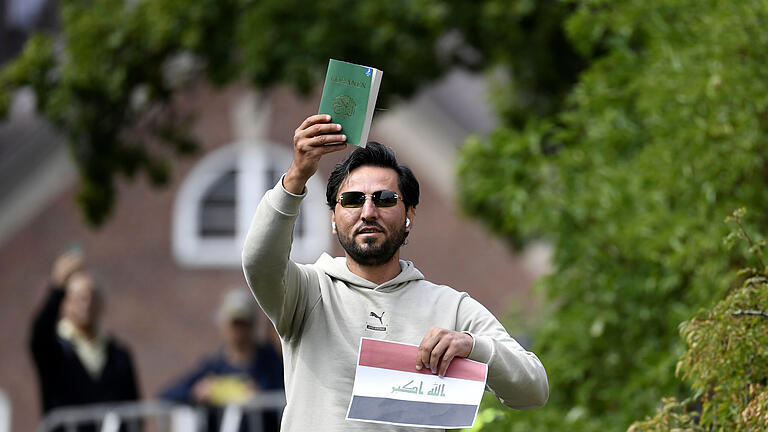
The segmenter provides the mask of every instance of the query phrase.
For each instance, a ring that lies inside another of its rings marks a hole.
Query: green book
[[[332,122],[341,124],[343,133],[347,136],[347,143],[365,147],[369,133],[382,75],[382,71],[371,67],[330,59],[324,85],[318,114],[329,114],[332,118]]]

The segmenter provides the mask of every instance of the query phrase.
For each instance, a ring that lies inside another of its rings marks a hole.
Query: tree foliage
[[[543,431],[562,430],[596,431],[619,430],[651,412],[662,395],[684,396],[686,387],[671,374],[683,348],[673,329],[738,282],[735,270],[745,263],[741,252],[724,253],[719,240],[727,229],[717,221],[731,209],[745,205],[761,216],[766,214],[768,95],[768,32],[768,5],[762,0],[621,0],[484,0],[475,2],[426,0],[359,1],[237,0],[200,1],[164,0],[61,0],[61,33],[31,37],[20,57],[0,71],[0,115],[6,111],[13,91],[26,86],[35,92],[38,110],[66,135],[81,176],[79,200],[89,222],[102,224],[114,203],[116,178],[144,173],[157,185],[167,181],[171,154],[188,153],[196,147],[188,127],[192,119],[181,116],[172,99],[190,81],[202,78],[220,86],[241,79],[261,89],[283,84],[308,92],[320,81],[329,57],[379,66],[385,73],[380,102],[383,108],[454,66],[503,69],[509,78],[497,85],[492,96],[502,118],[502,126],[486,139],[472,138],[463,149],[460,167],[463,206],[516,247],[534,238],[546,238],[555,245],[554,272],[540,284],[554,308],[535,335],[535,347],[550,375],[552,394],[548,407],[528,414],[489,409],[480,416],[483,430]],[[686,417],[682,402],[672,402],[664,408],[670,416]],[[753,230],[765,233],[768,218],[757,217]]]
[[[633,424],[628,431],[637,432],[688,431],[692,432],[717,431],[734,432],[764,430],[768,429],[768,334],[766,327],[768,320],[768,270],[761,254],[766,242],[753,240],[743,228],[742,220],[744,213],[743,209],[734,213],[731,220],[739,226],[729,237],[742,239],[748,242],[759,267],[744,269],[742,273],[748,276],[741,286],[734,290],[712,308],[699,313],[696,317],[683,323],[679,328],[687,348],[677,364],[677,374],[690,382],[694,394],[682,402],[672,398],[662,400],[662,405],[652,418]]]
[[[529,108],[541,112],[553,109],[575,78],[581,64],[575,51],[566,42],[559,22],[570,7],[555,0],[516,2],[512,8],[505,0],[488,0],[476,2],[425,0],[360,1],[238,0],[197,1],[171,0],[61,0],[61,31],[56,34],[38,34],[29,40],[21,57],[0,71],[0,114],[7,110],[13,90],[28,86],[36,93],[38,110],[66,135],[81,176],[78,199],[88,221],[97,225],[106,219],[115,199],[115,178],[143,172],[158,186],[167,182],[170,166],[169,153],[187,154],[195,148],[194,137],[188,133],[192,119],[182,116],[173,104],[173,96],[193,79],[202,78],[220,86],[239,79],[261,89],[284,84],[308,93],[320,81],[330,57],[378,67],[386,73],[379,98],[381,106],[410,94],[451,67],[460,66],[476,69],[502,63],[525,85],[528,102],[509,109],[510,115]],[[537,35],[535,41],[529,40],[529,33]]]
[[[733,2],[714,0],[607,1],[583,0],[564,23],[571,41],[585,57],[594,59],[580,76],[562,108],[552,116],[529,117],[522,128],[502,127],[487,139],[474,138],[463,148],[460,170],[463,206],[517,247],[534,238],[546,238],[555,245],[554,272],[539,284],[554,308],[534,337],[534,348],[550,374],[551,398],[546,408],[528,413],[489,410],[481,430],[544,431],[560,430],[601,431],[626,429],[633,420],[651,413],[662,395],[682,395],[685,387],[673,377],[675,362],[684,350],[673,329],[715,298],[720,298],[737,280],[735,269],[743,265],[743,256],[734,251],[724,256],[720,240],[726,233],[726,226],[718,221],[733,208],[747,205],[760,215],[753,224],[758,232],[768,229],[766,190],[768,175],[768,41],[768,3],[756,0]]]

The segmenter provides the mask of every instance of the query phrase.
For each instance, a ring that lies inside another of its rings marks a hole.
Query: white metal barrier
[[[10,432],[11,428],[11,404],[10,400],[4,391],[0,388],[0,432]]]
[[[157,400],[137,402],[127,402],[87,405],[55,409],[45,416],[37,428],[37,432],[50,432],[61,427],[65,432],[76,432],[78,426],[88,424],[93,425],[101,432],[118,432],[122,424],[127,432],[139,432],[143,429],[161,432],[193,432],[207,430],[207,413],[204,407],[193,407]],[[248,432],[263,432],[261,414],[266,411],[273,411],[277,413],[279,422],[285,403],[285,396],[283,391],[271,391],[258,394],[251,400],[243,404],[235,404],[225,407],[219,431],[224,432],[237,432],[247,417]],[[2,420],[2,404],[0,400],[0,421]],[[3,430],[0,422],[0,432],[9,432]],[[152,426],[146,427],[149,422]]]

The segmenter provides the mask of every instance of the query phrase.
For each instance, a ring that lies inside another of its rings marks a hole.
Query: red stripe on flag
[[[416,368],[418,347],[413,345],[363,338],[361,344],[359,365],[432,375],[431,371],[427,369],[417,370]],[[461,358],[454,358],[448,368],[445,377],[481,381],[485,381],[486,375],[486,365]]]

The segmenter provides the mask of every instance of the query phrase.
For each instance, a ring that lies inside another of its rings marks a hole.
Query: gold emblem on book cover
[[[347,95],[340,95],[335,98],[332,105],[333,112],[337,115],[343,117],[350,117],[354,115],[356,105],[354,99]]]

